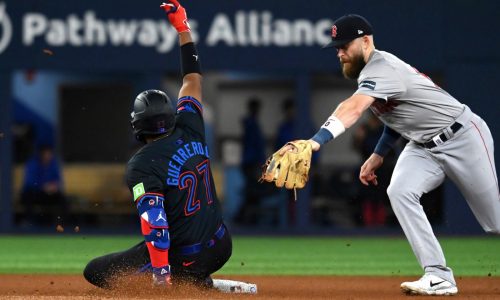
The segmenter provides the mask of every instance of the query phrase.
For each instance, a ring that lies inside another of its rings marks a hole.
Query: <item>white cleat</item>
[[[458,292],[456,285],[448,281],[434,275],[426,274],[419,279],[419,280],[411,282],[403,282],[401,285],[401,289],[406,293],[416,295],[443,295],[447,296],[452,295],[456,295]]]

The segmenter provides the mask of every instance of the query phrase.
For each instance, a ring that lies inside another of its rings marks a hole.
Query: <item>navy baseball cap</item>
[[[353,14],[348,14],[334,21],[331,31],[331,37],[332,41],[328,44],[323,47],[324,48],[338,47],[344,45],[357,38],[365,35],[369,35],[373,34],[373,29],[370,23],[363,17],[359,15]]]

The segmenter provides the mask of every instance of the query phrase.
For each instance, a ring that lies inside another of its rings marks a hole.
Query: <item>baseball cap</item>
[[[344,45],[357,38],[365,35],[369,35],[373,34],[373,29],[370,23],[363,17],[359,15],[355,14],[350,14],[343,16],[334,21],[331,31],[331,38],[333,40],[322,48],[327,48],[336,47]]]

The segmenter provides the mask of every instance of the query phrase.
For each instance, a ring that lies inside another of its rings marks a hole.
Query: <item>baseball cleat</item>
[[[411,282],[404,282],[401,284],[401,288],[405,293],[415,295],[454,295],[458,293],[458,290],[455,284],[434,275],[426,274],[419,279],[419,280]]]

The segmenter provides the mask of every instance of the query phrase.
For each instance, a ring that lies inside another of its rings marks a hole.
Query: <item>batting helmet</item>
[[[131,123],[136,139],[142,142],[145,142],[145,136],[148,135],[170,134],[173,130],[175,125],[175,114],[174,107],[169,97],[164,92],[157,90],[147,90],[140,93],[135,99],[133,111],[131,114],[132,119]]]

